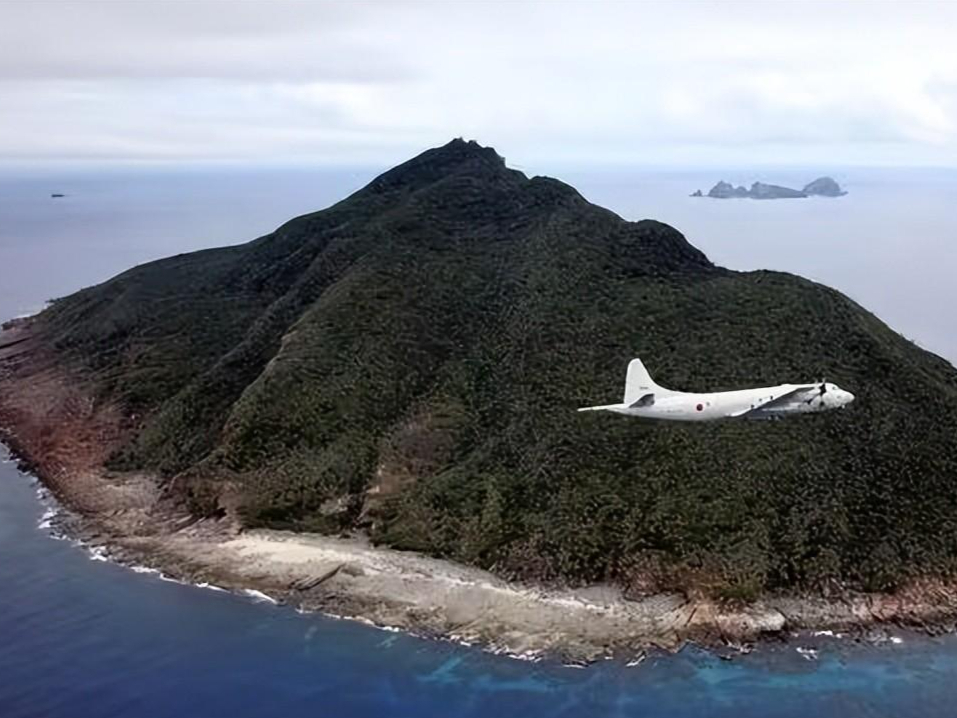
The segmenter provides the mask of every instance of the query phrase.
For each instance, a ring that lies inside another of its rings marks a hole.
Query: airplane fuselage
[[[650,419],[684,421],[708,421],[733,418],[772,419],[788,415],[814,413],[844,407],[855,399],[852,394],[831,383],[783,384],[773,386],[720,392],[700,393],[676,391],[662,387],[654,382],[639,359],[635,359],[629,364],[626,381],[623,403],[582,408],[580,411],[605,411]]]
[[[694,421],[708,421],[747,415],[751,419],[767,419],[780,417],[787,414],[820,412],[845,405],[836,388],[822,395],[811,392],[811,396],[797,394],[781,403],[773,404],[775,398],[784,396],[797,390],[802,385],[782,384],[777,386],[721,392],[705,393],[674,392],[656,399],[653,404],[635,407],[623,404],[609,406],[606,410],[625,415],[663,420]]]

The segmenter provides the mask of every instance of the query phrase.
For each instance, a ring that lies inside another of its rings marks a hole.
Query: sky
[[[685,165],[813,164],[957,166],[957,2],[491,2],[310,2],[219,0],[0,0],[0,163],[298,163],[337,166],[393,163],[458,135],[495,146],[513,163]]]

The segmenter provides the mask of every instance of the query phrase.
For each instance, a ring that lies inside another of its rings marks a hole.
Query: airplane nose
[[[846,403],[850,403],[854,401],[855,397],[852,393],[848,392],[844,392],[846,393]]]

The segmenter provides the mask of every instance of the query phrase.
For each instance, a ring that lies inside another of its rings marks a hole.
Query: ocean
[[[690,646],[675,655],[653,652],[638,666],[610,660],[581,669],[550,661],[530,663],[464,646],[417,638],[331,618],[300,614],[256,597],[180,584],[106,562],[101,556],[56,535],[53,506],[36,482],[0,457],[0,718],[215,716],[484,716],[529,718],[571,716],[816,716],[954,716],[957,637],[929,638],[898,632],[877,648],[845,638],[798,636],[789,642],[764,645],[730,662]],[[672,223],[716,262],[738,269],[762,267],[798,272],[841,289],[915,341],[954,361],[957,357],[956,315],[946,309],[957,301],[954,212],[957,171],[849,169],[832,173],[852,193],[838,200],[718,201],[686,197],[722,178],[741,184],[756,179],[798,186],[813,178],[806,171],[765,169],[739,173],[571,170],[557,173],[591,199],[630,219],[651,217]],[[0,318],[35,312],[47,300],[104,279],[139,262],[193,249],[245,241],[267,232],[294,215],[324,207],[373,177],[375,170],[337,170],[211,168],[190,170],[0,171]]]

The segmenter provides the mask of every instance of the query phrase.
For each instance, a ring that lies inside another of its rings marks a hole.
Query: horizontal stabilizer
[[[602,405],[600,406],[584,407],[577,409],[578,412],[593,411],[610,411],[616,409],[620,409],[622,405]]]
[[[643,395],[638,399],[629,405],[629,408],[637,408],[650,406],[654,405],[655,401],[655,393],[648,393]]]

